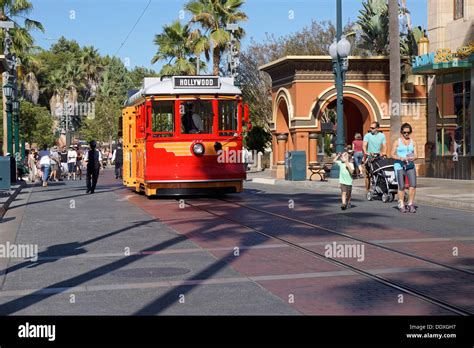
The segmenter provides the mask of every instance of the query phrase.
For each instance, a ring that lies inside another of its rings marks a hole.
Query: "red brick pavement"
[[[449,312],[404,293],[403,303],[399,303],[400,292],[359,275],[338,275],[338,272],[347,272],[342,268],[323,261],[297,250],[287,247],[276,241],[265,238],[251,230],[228,221],[220,219],[205,212],[188,206],[182,210],[176,200],[164,199],[148,199],[125,189],[117,189],[117,194],[187,237],[219,259],[223,259],[237,271],[255,281],[265,288],[302,313],[320,315],[370,315],[375,314],[398,315],[428,315],[449,314]],[[247,221],[254,225],[266,227],[266,232],[270,231],[298,243],[310,243],[340,241],[347,239],[323,232],[270,218],[263,219],[257,212],[250,216],[249,210],[231,208],[222,203],[213,203],[213,211],[217,210],[237,221]],[[428,267],[423,262],[366,246],[366,259],[362,264],[354,260],[350,260],[355,266],[366,269],[403,268]],[[436,284],[435,272],[411,272],[383,274],[384,277],[405,281],[409,274],[410,284],[417,284],[428,289]],[[453,290],[453,295],[462,284],[453,277],[444,278],[448,282],[439,288],[438,294]],[[458,302],[468,306],[472,306],[472,287],[463,287],[461,292],[463,299]],[[419,238],[427,236],[412,230],[403,235],[395,234],[400,238]],[[101,185],[111,185],[115,181],[106,171],[101,180]],[[310,248],[319,251],[324,250],[324,245],[311,245]],[[191,203],[202,205],[208,205],[209,201],[204,200]],[[234,247],[239,247],[240,256],[234,256]],[[293,235],[294,228],[298,228],[298,235]],[[229,250],[208,250],[223,247]],[[385,235],[389,240],[395,235]],[[294,299],[294,304],[290,300],[290,294]],[[250,250],[244,246],[254,246]]]

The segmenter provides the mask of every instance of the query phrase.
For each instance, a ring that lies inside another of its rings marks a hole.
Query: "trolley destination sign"
[[[174,88],[180,88],[184,89],[191,88],[189,89],[204,88],[202,89],[216,88],[216,89],[220,88],[220,82],[219,77],[209,76],[204,76],[182,77],[174,76],[173,79],[173,84]]]

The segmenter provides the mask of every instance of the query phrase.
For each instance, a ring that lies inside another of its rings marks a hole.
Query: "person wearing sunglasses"
[[[395,141],[392,148],[392,158],[396,159],[394,166],[395,173],[398,183],[398,192],[399,208],[400,212],[404,213],[408,212],[413,213],[417,213],[414,205],[414,201],[416,190],[416,171],[414,162],[417,158],[417,148],[415,140],[411,138],[412,130],[412,126],[405,122],[401,127],[401,131],[402,137]],[[408,206],[405,206],[404,198],[405,194],[405,177],[408,177],[409,189],[409,193]]]
[[[370,126],[370,132],[364,135],[363,142],[364,162],[367,163],[367,161],[377,155],[386,156],[386,138],[384,134],[378,131],[380,126],[378,122],[372,122]],[[369,172],[366,167],[365,184],[367,192],[370,190],[370,178],[368,174]]]

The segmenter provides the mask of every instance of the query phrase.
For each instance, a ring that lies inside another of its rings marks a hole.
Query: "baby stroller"
[[[382,196],[382,202],[386,203],[393,201],[398,191],[398,185],[395,174],[394,165],[394,161],[395,160],[378,155],[367,160],[366,167],[370,180],[370,185],[371,189],[367,192],[367,200],[370,201],[377,197]]]

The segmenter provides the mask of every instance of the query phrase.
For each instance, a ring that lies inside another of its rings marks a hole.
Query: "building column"
[[[318,144],[317,143],[319,134],[315,132],[311,132],[310,134],[309,132],[309,163],[313,163],[317,162],[317,148]]]
[[[288,137],[288,133],[277,133],[277,141],[278,147],[277,145],[278,150],[277,155],[277,167],[276,178],[279,179],[284,179],[285,175],[285,154],[287,145]]]

